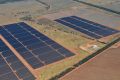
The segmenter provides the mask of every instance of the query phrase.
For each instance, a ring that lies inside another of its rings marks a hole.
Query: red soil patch
[[[74,70],[66,75],[59,80],[120,80],[120,47],[117,48],[112,48],[105,51],[95,57],[79,67]]]

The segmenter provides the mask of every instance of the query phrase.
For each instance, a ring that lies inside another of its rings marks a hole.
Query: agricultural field
[[[120,69],[117,67],[120,65],[119,62],[120,61],[119,58],[120,54],[119,53],[120,49],[119,51],[120,46],[119,44],[120,42],[116,43],[119,45],[115,46],[114,44],[114,46],[103,52],[91,60],[89,61],[85,64],[77,68],[71,72],[67,75],[61,78],[60,80],[78,80],[80,78],[83,80],[91,80],[95,79],[99,80],[103,79],[101,80],[111,79],[115,80],[116,79],[120,79],[119,73]],[[104,76],[104,77],[101,76],[105,75]],[[109,74],[106,74],[107,73]]]
[[[50,13],[58,11],[64,9],[62,10],[67,9],[72,6],[77,5],[77,3],[71,0],[67,1],[63,0],[52,0],[50,3],[49,0],[8,0],[10,1],[6,0],[2,0],[0,3],[1,3],[0,6],[0,15],[5,16],[12,18],[20,18],[26,16],[33,16],[31,17],[37,16],[35,17],[41,16],[41,15]],[[50,7],[48,6],[51,5]],[[8,13],[5,12],[10,12]],[[2,13],[1,11],[2,9]],[[4,8],[6,9],[3,9]]]
[[[120,1],[118,0],[80,0],[78,1],[82,1],[86,2],[100,6],[113,10],[120,12],[119,5],[120,5]]]

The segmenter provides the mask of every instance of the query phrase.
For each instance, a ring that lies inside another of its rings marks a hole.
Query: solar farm
[[[72,56],[74,56],[74,53],[71,52],[60,45],[44,35],[31,27],[28,25],[22,22],[21,23],[17,23],[13,24],[5,25],[2,27],[0,27],[0,33],[11,45],[20,55],[21,56],[26,60],[33,69],[36,69],[49,64],[63,59]],[[14,69],[14,71],[18,71],[18,74],[20,74],[19,71],[21,71],[21,73],[20,77],[18,79],[11,76],[10,77],[12,77],[11,80],[15,79],[16,80],[22,79],[24,80],[30,80],[30,79],[27,79],[30,77],[32,80],[36,79],[31,77],[26,70],[25,66],[20,62],[20,61],[8,47],[4,44],[2,40],[0,42],[1,45],[0,46],[1,57],[1,64],[0,66],[3,66],[0,68],[1,72],[0,79],[3,79],[3,77],[8,75],[10,74],[4,75],[7,73],[2,73],[2,70],[6,69],[5,70],[7,71],[3,71],[9,73],[11,72],[10,69],[7,70],[9,64],[11,68]],[[23,78],[27,75],[28,77],[28,78]],[[4,59],[4,58],[7,59],[3,62],[2,62]],[[27,72],[23,74],[22,73],[23,71]],[[4,63],[5,61],[7,62],[6,64]],[[23,77],[22,78],[21,75],[23,75]],[[16,69],[16,68],[20,68],[18,69]],[[9,77],[7,78],[9,79]],[[2,76],[3,75],[5,76]]]
[[[112,35],[113,34],[120,32],[119,31],[109,28],[99,24],[89,21],[85,19],[79,18],[81,17],[73,16],[69,16],[71,17],[66,17],[55,20],[56,21],[62,24],[74,29],[79,31],[93,38],[98,39],[108,36]]]
[[[35,77],[33,75],[26,67],[15,55],[6,45],[1,39],[0,41],[0,48],[1,46],[0,50],[1,54],[0,55],[0,79],[3,80],[21,80],[19,79],[26,80],[35,80]]]
[[[1,26],[0,29],[0,33],[1,35],[4,39],[1,39],[0,42],[0,64],[0,79],[3,80],[25,80],[35,80],[36,78],[34,74],[35,70],[36,70],[43,67],[44,66],[55,63],[75,55],[75,54],[54,41],[42,33],[41,33],[27,24],[23,22],[19,22],[19,23],[10,24]],[[99,39],[113,34],[119,33],[119,31],[114,29],[103,26],[98,24],[81,18],[76,16],[68,16],[70,17],[65,17],[57,19],[55,21],[61,24],[76,30],[81,32],[90,37],[95,39]],[[13,47],[13,49],[9,48],[11,46]],[[8,43],[10,46],[6,45]],[[5,42],[6,40],[7,42],[6,44]],[[22,59],[19,58],[22,57]],[[13,51],[15,50],[16,52]],[[7,76],[9,77],[4,77]],[[5,41],[3,40],[5,39]],[[17,56],[18,55],[20,56]],[[27,64],[29,65],[26,65]]]
[[[119,16],[94,8],[93,7],[84,5],[73,0],[55,0],[51,1],[47,0],[25,0],[27,1],[21,0],[18,1],[14,0],[4,0],[0,2],[0,36],[0,80],[58,80],[69,72],[82,64],[88,60],[83,60],[85,59],[92,55],[97,52],[102,49],[108,45],[112,42],[120,37],[120,29],[119,24],[120,26],[119,20],[120,20]],[[5,7],[7,9],[2,9]]]

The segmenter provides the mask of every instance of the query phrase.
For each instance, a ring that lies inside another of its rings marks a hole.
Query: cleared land
[[[100,6],[106,8],[116,11],[120,12],[119,3],[120,5],[120,0],[80,0],[78,1],[82,1],[86,2]]]
[[[61,80],[81,80],[79,79],[84,80],[119,80],[120,78],[120,70],[119,65],[120,67],[120,62],[119,55],[120,57],[119,51],[120,53],[120,47],[116,47],[118,48],[111,48],[103,52],[99,55],[98,55],[94,58],[90,60],[86,63],[82,65],[73,71],[67,74],[67,75],[60,79]]]

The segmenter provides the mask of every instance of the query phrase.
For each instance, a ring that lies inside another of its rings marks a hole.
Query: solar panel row
[[[1,51],[0,56],[0,80],[35,80],[35,78],[31,73],[24,65],[24,63],[23,65],[20,61],[14,54],[4,43],[4,41],[3,43],[1,39],[0,42],[0,53]]]
[[[51,63],[61,60],[67,57],[69,57],[75,55],[69,51],[61,46],[61,45],[58,44],[44,35],[39,32],[28,25],[22,22],[20,23],[13,24],[7,25],[6,25],[0,29],[0,34],[2,34],[7,41],[14,47],[27,62],[35,69]],[[7,48],[5,48],[3,49],[7,51]]]
[[[96,39],[97,39],[111,35],[119,32],[119,31],[109,28],[99,24],[95,23],[91,21],[86,20],[76,16],[68,16],[70,17],[66,17],[55,20],[56,21],[62,24],[72,28],[81,32],[87,35]]]

